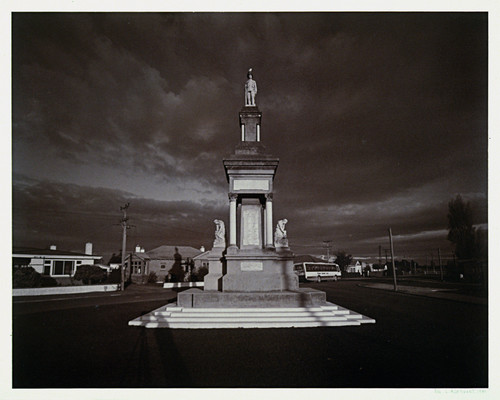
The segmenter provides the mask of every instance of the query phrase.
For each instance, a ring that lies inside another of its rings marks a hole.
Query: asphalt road
[[[176,293],[166,289],[131,287],[124,293],[116,293],[13,299],[13,388],[108,388],[153,387],[198,388],[202,387],[245,388],[483,388],[488,386],[488,307],[483,305],[397,293],[358,286],[359,281],[350,280],[307,285],[327,292],[329,301],[376,319],[377,323],[353,327],[278,329],[238,329],[192,330],[150,329],[127,326],[128,321],[175,299]]]

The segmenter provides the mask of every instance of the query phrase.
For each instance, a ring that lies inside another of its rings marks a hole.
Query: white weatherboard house
[[[358,261],[356,261],[354,265],[349,265],[346,270],[346,272],[351,273],[357,273],[361,275],[363,270],[363,265]]]
[[[48,249],[24,248],[14,248],[12,256],[13,262],[13,267],[19,266],[32,267],[40,274],[50,276],[55,278],[73,276],[80,265],[92,265],[98,263],[103,257],[92,254],[92,244],[88,242],[85,246],[85,252],[81,253],[57,250],[57,246],[53,245]]]

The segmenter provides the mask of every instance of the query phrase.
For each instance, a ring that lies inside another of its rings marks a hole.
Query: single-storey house
[[[136,245],[135,251],[127,255],[125,261],[126,271],[133,281],[143,281],[152,271],[156,274],[158,281],[165,281],[165,277],[169,274],[175,274],[180,275],[189,272],[190,261],[193,260],[192,266],[195,268],[199,267],[195,264],[203,265],[204,261],[203,257],[196,262],[195,257],[208,253],[201,249],[197,249],[190,246],[178,246],[164,245],[148,251]]]
[[[201,253],[193,257],[194,265],[195,269],[198,269],[202,267],[209,269],[209,263],[208,256],[210,253],[210,251],[205,251],[204,247],[200,248]]]
[[[354,265],[350,265],[346,268],[346,272],[349,273],[356,273],[362,275],[363,271],[363,265],[358,261],[356,261]]]
[[[47,249],[28,248],[14,247],[12,256],[13,262],[13,267],[23,266],[28,267],[33,267],[38,273],[56,278],[70,277],[74,275],[77,269],[80,265],[92,265],[101,262],[102,256],[92,255],[92,244],[88,242],[85,246],[85,252],[81,253],[58,250],[54,244]]]

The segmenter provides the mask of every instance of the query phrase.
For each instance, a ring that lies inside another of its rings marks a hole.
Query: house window
[[[166,269],[166,265],[165,264],[161,264],[160,269]]]
[[[43,274],[46,275],[50,275],[51,265],[52,265],[51,260],[44,260],[44,265]]]
[[[72,261],[64,261],[64,275],[72,275],[73,273],[73,268],[74,262]]]
[[[54,261],[53,274],[54,275],[63,275],[64,265],[64,261]]]
[[[132,262],[133,273],[138,274],[140,274],[141,273],[142,263],[141,261],[136,261]]]
[[[74,266],[74,261],[68,261],[70,260],[62,261],[57,260],[59,261],[54,261],[53,267],[53,271],[52,275],[71,275],[73,274]]]

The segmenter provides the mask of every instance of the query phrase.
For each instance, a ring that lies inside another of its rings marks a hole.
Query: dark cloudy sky
[[[248,68],[252,66],[258,86],[257,104],[262,112],[262,143],[281,160],[275,180],[274,220],[286,218],[290,245],[296,253],[324,254],[323,240],[332,240],[332,251],[344,249],[356,256],[378,256],[378,246],[389,249],[387,229],[392,226],[396,256],[421,260],[437,255],[437,247],[450,256],[452,249],[446,240],[447,204],[458,193],[473,204],[476,224],[487,227],[487,176],[488,14],[480,13],[12,13],[12,141],[13,245],[44,247],[55,243],[62,249],[83,251],[85,241],[93,241],[95,253],[108,255],[121,249],[120,206],[130,201],[129,249],[138,244],[148,249],[164,244],[212,247],[215,217],[228,221],[227,185],[222,161],[240,140],[238,113],[243,104],[243,88]]]

